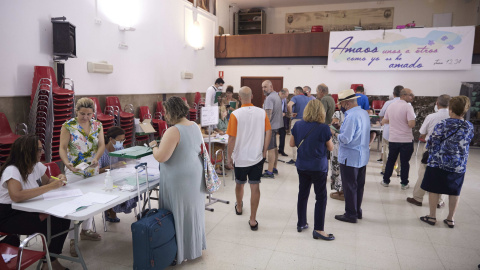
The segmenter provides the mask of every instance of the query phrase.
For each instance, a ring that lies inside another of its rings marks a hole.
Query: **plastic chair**
[[[10,125],[7,118],[4,113],[0,112],[0,144],[13,144],[14,141],[20,136],[13,133],[10,127]]]
[[[157,119],[163,120],[164,109],[163,105],[161,101],[158,101],[156,106],[156,110],[155,117]]]
[[[44,163],[44,164],[47,168],[46,172],[44,173],[49,177],[53,176],[55,177],[61,174],[60,168],[58,166],[55,162],[51,162],[49,163]]]
[[[20,247],[16,247],[6,244],[0,244],[0,253],[5,254],[18,255],[13,258],[6,264],[3,259],[0,259],[0,269],[12,269],[22,270],[27,268],[44,257],[46,257],[48,268],[52,269],[49,253],[47,246],[47,242],[45,236],[40,233],[36,233],[29,236],[21,242]],[[27,250],[25,248],[29,242],[38,236],[42,238],[43,251]]]
[[[363,88],[363,84],[351,84],[351,88],[349,89],[354,89],[352,90],[356,91],[356,89],[358,86],[362,86]]]
[[[106,105],[113,108],[117,114],[118,112],[121,118],[133,118],[135,114],[122,111],[121,105],[119,101],[118,97],[114,96],[110,96],[106,97]],[[128,106],[127,104],[126,108]]]
[[[89,97],[94,101],[96,108],[96,116],[98,121],[102,122],[103,125],[104,123],[105,122],[109,122],[114,121],[114,116],[106,114],[103,113],[100,106],[99,100],[95,97]]]
[[[373,100],[372,103],[372,108],[375,112],[380,111],[385,103],[385,101],[381,100]]]

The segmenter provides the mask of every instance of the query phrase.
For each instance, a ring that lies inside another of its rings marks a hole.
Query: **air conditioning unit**
[[[193,73],[191,72],[182,72],[181,75],[181,79],[193,79]]]
[[[99,62],[87,62],[87,69],[89,73],[112,73],[113,71],[113,65],[109,64],[105,61],[101,61]]]

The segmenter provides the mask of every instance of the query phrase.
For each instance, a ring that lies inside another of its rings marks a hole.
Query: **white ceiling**
[[[233,5],[241,9],[244,8],[252,8],[256,7],[265,8],[287,7],[296,6],[318,5],[327,4],[335,4],[354,3],[367,2],[371,2],[374,0],[229,0],[230,5]],[[385,2],[383,1],[377,1],[380,2]]]

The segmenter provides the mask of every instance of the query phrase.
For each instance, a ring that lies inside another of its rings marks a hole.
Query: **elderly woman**
[[[43,151],[42,145],[38,138],[33,135],[25,135],[17,139],[13,144],[8,158],[5,163],[0,169],[1,184],[0,187],[0,231],[11,234],[29,235],[35,233],[47,234],[47,215],[37,213],[20,211],[12,209],[11,204],[25,201],[41,195],[49,191],[57,189],[63,186],[66,179],[65,175],[61,174],[58,176],[59,180],[48,177],[45,173],[47,168],[40,161]],[[68,230],[71,221],[51,216],[51,231],[52,235]],[[48,247],[50,253],[61,254],[64,243],[67,235],[65,233],[52,239]],[[56,258],[51,257],[52,264],[52,268],[56,270],[61,270],[65,269]],[[48,269],[47,263],[44,263],[42,269]]]
[[[458,204],[460,192],[463,184],[466,167],[469,151],[469,145],[473,137],[473,125],[469,122],[463,119],[470,106],[470,100],[465,96],[458,96],[451,99],[449,105],[449,112],[450,118],[443,120],[436,125],[432,134],[427,142],[426,148],[429,153],[428,161],[421,188],[429,192],[429,202],[430,214],[419,219],[431,225],[436,225],[436,210],[440,194],[445,194],[449,195],[449,213],[444,222],[450,229],[455,227],[454,217]]]
[[[194,259],[202,255],[202,250],[206,249],[204,196],[205,192],[205,183],[203,177],[203,162],[200,156],[202,141],[202,136],[198,127],[194,122],[187,120],[189,109],[179,97],[171,97],[164,103],[166,120],[171,126],[165,133],[159,146],[154,140],[150,144],[153,148],[153,155],[160,165],[161,176],[159,186],[160,193],[159,207],[170,210],[174,215],[177,245],[177,262],[180,263],[187,259]]]
[[[102,125],[99,121],[92,119],[95,112],[95,106],[93,101],[88,98],[81,98],[76,103],[76,117],[65,122],[62,127],[60,137],[60,150],[59,148],[60,157],[66,168],[65,172],[69,180],[79,180],[99,174],[98,160],[101,158],[105,149],[104,137]],[[91,218],[83,222],[80,237],[83,240],[88,240],[97,241],[101,240],[101,236],[97,233],[92,231],[92,225],[93,219]],[[77,257],[74,246],[74,234],[72,230],[69,234],[70,242],[70,252],[72,257]],[[88,164],[88,168],[80,169],[76,167],[82,163]]]
[[[313,235],[313,239],[334,240],[333,234],[328,234],[324,232],[325,213],[327,201],[327,195],[326,184],[328,169],[327,150],[332,151],[334,146],[332,140],[332,135],[329,126],[325,124],[325,110],[320,100],[315,99],[310,101],[306,106],[303,113],[303,120],[297,121],[292,129],[292,135],[290,139],[290,147],[297,147],[297,156],[296,165],[299,178],[299,189],[297,207],[298,222],[297,223],[297,231],[300,232],[304,229],[308,228],[307,217],[307,205],[311,186],[313,183],[316,196],[315,211],[314,219],[315,219]]]

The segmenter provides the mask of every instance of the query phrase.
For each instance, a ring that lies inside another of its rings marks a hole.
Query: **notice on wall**
[[[421,28],[365,31],[330,32],[328,70],[467,70],[471,69],[475,28],[474,26],[465,26],[463,27]]]
[[[219,110],[218,106],[208,106],[206,107],[202,107],[201,110],[201,126],[206,126],[217,125],[219,120]]]

